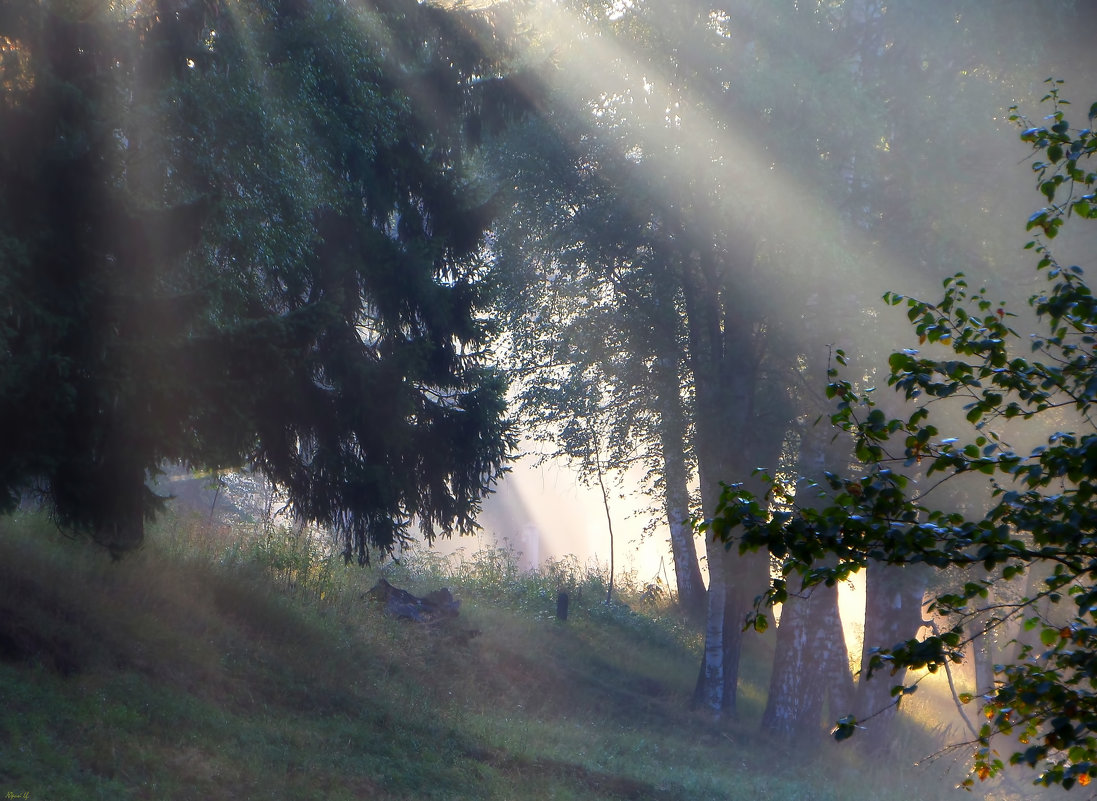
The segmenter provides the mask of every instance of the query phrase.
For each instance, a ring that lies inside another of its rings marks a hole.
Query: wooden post
[[[568,610],[569,600],[568,595],[565,591],[561,591],[558,593],[557,604],[557,619],[560,621],[566,621],[568,616]]]

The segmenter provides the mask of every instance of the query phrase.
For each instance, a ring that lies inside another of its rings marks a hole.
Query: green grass
[[[756,736],[768,660],[765,638],[750,641],[739,721],[716,723],[689,708],[701,640],[657,591],[620,579],[620,603],[604,604],[605,577],[565,560],[534,576],[521,576],[507,552],[487,549],[454,562],[429,554],[371,569],[349,567],[297,533],[211,530],[199,519],[169,518],[153,531],[144,550],[116,563],[86,544],[63,540],[36,516],[0,522],[0,791],[46,801],[101,799],[495,799],[810,800],[950,797],[958,779],[902,766],[858,763],[855,750],[825,745],[815,757],[779,751]],[[363,595],[381,574],[416,593],[448,585],[463,602],[456,628],[433,630],[387,618]],[[553,616],[559,587],[572,594],[571,618],[562,624]]]

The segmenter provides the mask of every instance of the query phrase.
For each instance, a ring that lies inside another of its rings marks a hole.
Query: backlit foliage
[[[1073,126],[1055,80],[1045,98],[1051,113],[1037,126],[1013,113],[1035,155],[1033,169],[1047,204],[1027,222],[1041,237],[1029,243],[1050,286],[1029,301],[1046,330],[1032,339],[1030,356],[1020,355],[1025,343],[1010,326],[1014,315],[958,275],[946,281],[944,298],[935,304],[888,294],[890,305],[905,305],[919,342],[944,358],[907,348],[890,356],[888,382],[914,409],[905,418],[886,415],[871,390],[860,391],[834,369],[826,392],[838,404],[831,423],[853,437],[863,469],[856,477],[828,473],[820,491],[827,503],[769,514],[764,502],[738,487],[726,487],[712,532],[743,550],[767,547],[781,566],[764,600],[776,604],[788,599],[790,577],[803,576],[806,585],[839,582],[874,562],[962,569],[961,586],[936,593],[929,610],[954,622],[950,630],[876,651],[864,669],[870,674],[904,667],[934,671],[964,658],[963,650],[985,626],[1017,625],[1017,656],[995,668],[995,683],[963,699],[980,703],[985,719],[973,743],[973,771],[965,785],[997,775],[1007,762],[1031,766],[1041,784],[1086,785],[1097,772],[1097,435],[1092,417],[1097,401],[1097,305],[1082,269],[1058,264],[1047,244],[1071,217],[1084,221],[1095,217],[1097,135],[1088,127],[1097,115],[1097,103],[1089,111],[1086,127]],[[992,498],[984,515],[935,509],[933,488],[964,475],[985,476]],[[951,399],[961,403],[971,431],[966,437],[947,436],[936,427],[931,407]],[[1018,601],[986,601],[997,585],[1030,574],[1030,592]],[[858,721],[847,715],[834,730],[838,740],[854,734]],[[997,734],[1015,737],[1013,754],[998,754]],[[1013,446],[1010,441],[1036,435],[1036,447]],[[896,702],[916,689],[916,685],[894,687]],[[908,475],[920,470],[920,487]]]

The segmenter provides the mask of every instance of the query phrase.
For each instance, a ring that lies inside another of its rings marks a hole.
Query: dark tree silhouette
[[[141,3],[131,14],[102,3],[83,7],[16,0],[0,11],[0,278],[5,298],[0,320],[0,491],[9,510],[27,490],[41,492],[63,527],[87,534],[117,555],[137,545],[158,501],[144,483],[166,459],[209,468],[250,465],[285,489],[298,516],[342,531],[347,559],[367,560],[371,548],[391,549],[416,518],[429,535],[471,528],[481,498],[499,474],[511,444],[504,416],[504,382],[484,360],[490,333],[478,259],[491,209],[463,169],[473,126],[480,140],[526,102],[501,80],[476,83],[473,76],[499,75],[505,25],[405,0],[368,4],[165,0]]]

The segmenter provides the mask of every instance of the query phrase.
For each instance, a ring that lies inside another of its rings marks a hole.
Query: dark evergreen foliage
[[[511,445],[504,417],[504,382],[483,360],[490,329],[481,311],[486,300],[478,256],[491,205],[464,172],[469,117],[481,106],[476,78],[500,73],[501,27],[413,2],[381,2],[360,8],[330,1],[232,3],[160,0],[126,15],[97,5],[11,3],[0,19],[0,283],[5,301],[0,329],[0,489],[9,510],[27,490],[40,490],[64,527],[87,534],[117,555],[140,543],[144,520],[158,504],[144,482],[166,459],[212,469],[252,465],[286,489],[298,517],[340,529],[347,557],[366,562],[371,548],[390,549],[417,518],[429,535],[471,528],[480,499],[498,475]],[[510,112],[501,101],[491,107],[494,126]]]

